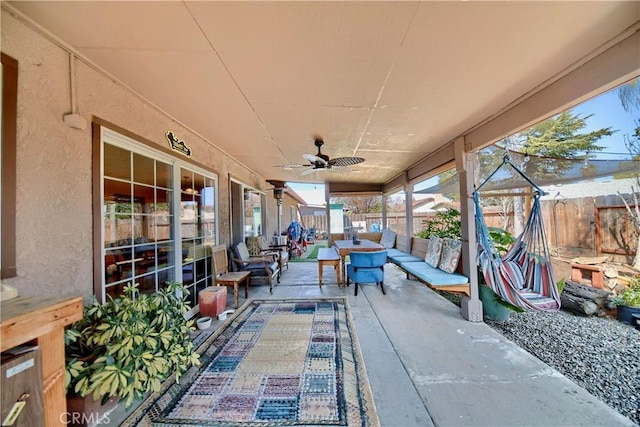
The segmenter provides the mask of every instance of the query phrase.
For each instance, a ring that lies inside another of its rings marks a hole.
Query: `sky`
[[[594,115],[587,120],[587,126],[586,131],[595,130],[607,127],[611,127],[617,131],[612,136],[601,139],[598,144],[608,147],[602,152],[597,154],[597,158],[608,159],[630,158],[630,155],[624,146],[624,134],[631,135],[636,127],[633,114],[624,110],[616,91],[613,90],[583,103],[577,106],[572,109],[574,113],[579,114],[583,117],[592,114]],[[635,111],[635,118],[639,120],[639,112]]]
[[[640,119],[638,110],[633,114],[624,110],[615,89],[585,102],[573,108],[572,111],[582,117],[593,115],[587,119],[586,128],[581,131],[586,132],[608,127],[618,131],[611,136],[602,138],[597,144],[607,147],[601,152],[596,154],[596,158],[605,159],[628,159],[630,156],[624,145],[624,134],[632,135],[636,125],[633,118]],[[288,185],[310,205],[324,205],[324,184],[317,184],[288,183]],[[416,190],[429,187],[438,181],[432,181],[416,186]]]

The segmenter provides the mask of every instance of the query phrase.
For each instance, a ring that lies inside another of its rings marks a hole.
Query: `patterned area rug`
[[[177,384],[171,380],[167,382],[161,394],[151,396],[122,424],[142,426],[225,426],[378,426],[379,423],[346,297],[308,300],[250,300],[202,344],[201,366],[188,371]]]

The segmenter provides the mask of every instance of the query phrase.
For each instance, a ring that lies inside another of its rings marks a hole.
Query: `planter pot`
[[[486,318],[497,321],[505,321],[510,317],[511,310],[496,301],[498,297],[492,289],[485,285],[481,285],[479,288],[479,296],[482,303],[483,313]]]
[[[76,395],[67,395],[67,426],[78,427],[91,427],[99,425],[107,425],[111,422],[108,418],[110,413],[118,406],[118,398],[114,397],[110,399],[102,406],[100,401],[93,400],[92,394],[83,397]]]
[[[206,329],[210,327],[212,322],[212,317],[208,316],[205,316],[200,318],[196,321],[197,327],[198,329],[202,330]]]
[[[634,326],[636,326],[636,320],[633,315],[640,316],[640,307],[634,307],[623,305],[619,305],[617,308],[617,319],[621,322]]]

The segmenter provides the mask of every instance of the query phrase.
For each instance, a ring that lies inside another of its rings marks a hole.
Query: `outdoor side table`
[[[245,293],[245,298],[248,298],[248,294],[249,278],[251,272],[243,271],[245,272],[230,272],[214,278],[216,284],[226,286],[233,286],[234,290],[234,308],[238,309],[238,300],[239,284],[244,281]]]

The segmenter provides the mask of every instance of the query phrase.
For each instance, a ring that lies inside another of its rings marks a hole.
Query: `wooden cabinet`
[[[83,312],[82,297],[18,297],[10,300],[1,302],[0,321],[1,332],[0,339],[0,351],[4,351],[25,343],[37,344],[41,352],[44,402],[44,417],[46,426],[66,425],[65,421],[66,405],[64,378],[65,353],[64,344],[64,327],[82,318]]]

